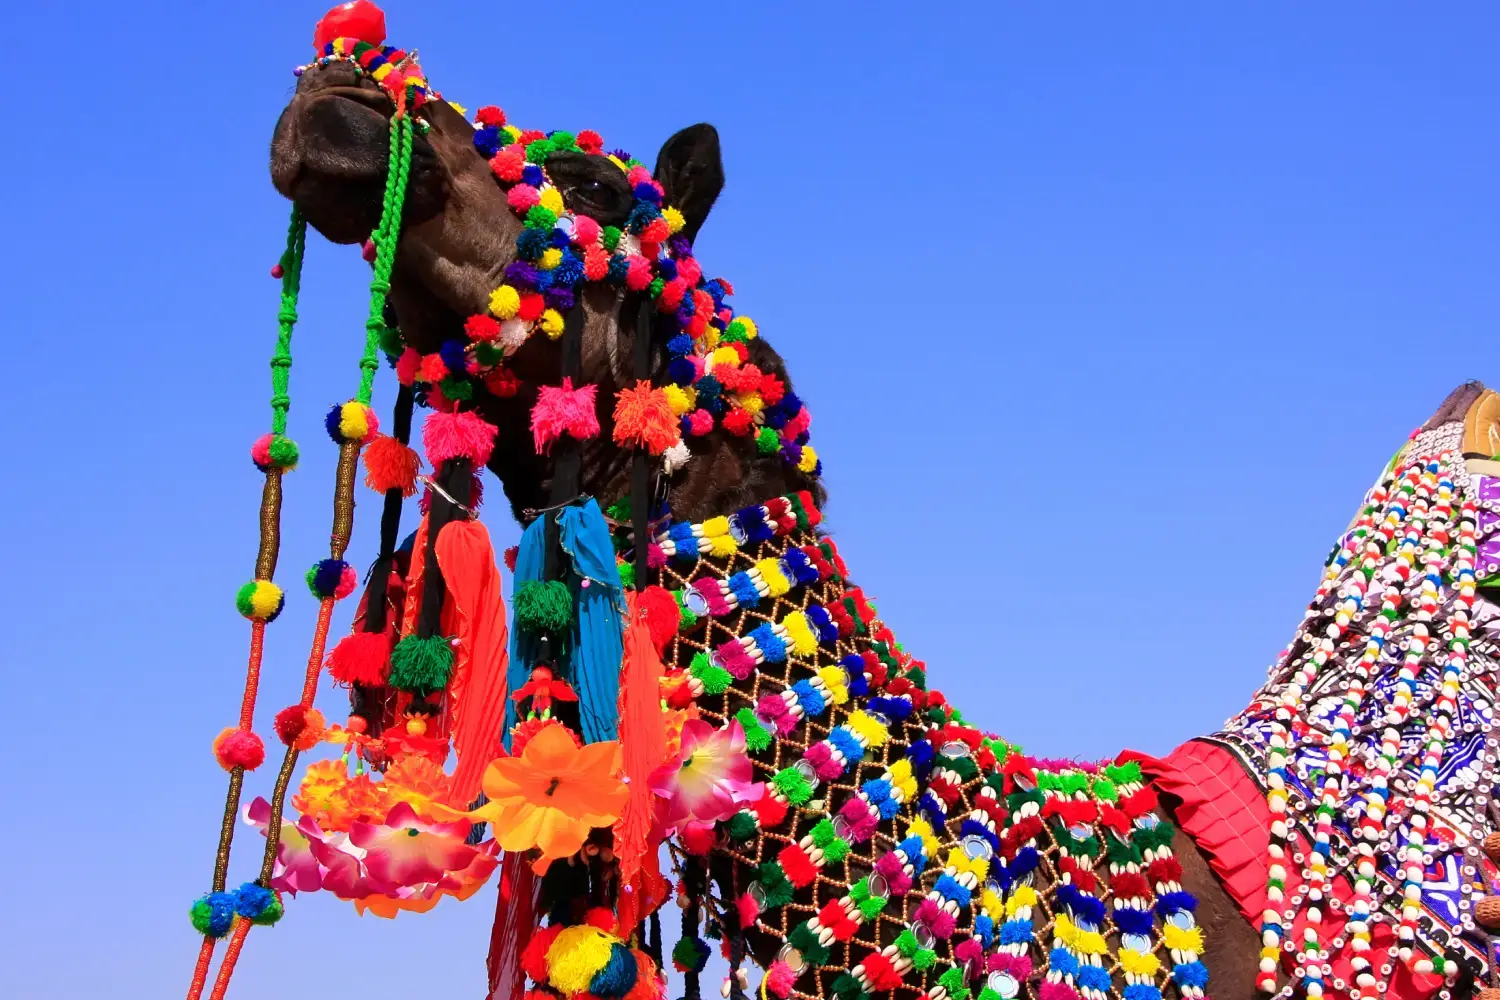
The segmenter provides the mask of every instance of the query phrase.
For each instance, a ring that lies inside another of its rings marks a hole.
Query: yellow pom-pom
[[[758,335],[758,331],[755,322],[747,316],[737,316],[736,318],[743,326],[746,339],[755,339]]]
[[[681,231],[685,226],[685,219],[681,212],[674,207],[668,207],[662,211],[662,218],[667,222],[668,228],[670,233],[675,234]]]
[[[809,474],[816,468],[818,461],[818,457],[812,446],[804,444],[798,464],[798,469]]]
[[[340,411],[339,429],[340,433],[347,441],[363,441],[370,433],[368,408],[363,404],[356,401],[350,401],[342,404]]]
[[[929,822],[924,818],[918,818],[911,823],[908,828],[908,836],[917,836],[923,841],[925,853],[931,856],[936,854],[940,847]]]
[[[565,927],[547,950],[548,980],[549,984],[566,995],[587,991],[594,976],[608,963],[615,938],[596,928],[587,924]]]
[[[1181,928],[1169,923],[1163,926],[1164,942],[1167,948],[1198,953],[1203,952],[1203,938],[1201,928],[1197,927],[1187,928]]]
[[[564,319],[560,312],[553,309],[546,309],[539,322],[540,327],[549,338],[555,340],[561,337],[564,330]]]
[[[712,365],[729,364],[738,364],[739,360],[739,355],[732,347],[727,346],[716,349],[709,355]]]
[[[846,703],[848,699],[847,680],[847,672],[840,666],[827,666],[819,669],[818,674],[827,688],[833,704],[838,705]],[[897,763],[908,764],[907,760],[904,758]]]
[[[778,597],[788,592],[791,588],[791,583],[781,570],[779,560],[774,558],[767,558],[759,561],[755,564],[767,586],[772,597]]]
[[[561,263],[562,257],[562,251],[554,247],[545,250],[538,261],[538,265],[539,269],[549,271],[554,269]]]
[[[1135,950],[1121,947],[1118,954],[1123,971],[1137,975],[1143,975],[1148,976],[1156,974],[1160,968],[1160,962],[1154,954],[1140,952]]]
[[[704,537],[713,538],[727,535],[729,531],[729,523],[726,516],[716,516],[704,521],[701,526]]]
[[[720,332],[714,327],[710,326],[700,338],[703,344],[705,349],[710,350],[714,349],[720,341],[721,337]]]
[[[886,726],[879,722],[862,710],[850,714],[846,724],[868,747],[874,747],[882,745],[889,740],[889,732]]]
[[[453,101],[448,101],[449,106],[451,107],[461,115],[467,117],[467,110],[465,106]]]
[[[752,392],[736,396],[736,401],[741,409],[743,409],[753,416],[761,413],[764,407],[764,402],[759,393]]]
[[[800,656],[809,656],[816,652],[818,644],[804,613],[800,610],[792,612],[782,619],[781,623],[790,638],[793,651]]]
[[[738,551],[738,544],[730,534],[713,536],[710,540],[710,554],[719,557],[723,557],[731,555]]]
[[[512,144],[518,140],[521,133],[520,129],[513,125],[506,125],[500,131],[508,138],[504,145],[508,145]]]
[[[500,319],[510,319],[516,317],[520,303],[520,296],[516,289],[508,285],[502,285],[492,292],[488,304],[490,313]]]
[[[561,215],[564,210],[563,199],[555,187],[545,187],[539,193],[539,204],[550,211],[557,215]]]
[[[997,892],[993,889],[986,887],[981,894],[981,906],[985,914],[996,924],[1002,923],[1005,918],[1004,906]]]
[[[1005,914],[1007,918],[1014,917],[1022,907],[1034,907],[1038,901],[1038,897],[1034,888],[1029,886],[1019,886],[1010,895],[1005,904]]]
[[[669,403],[674,413],[680,416],[691,411],[696,406],[696,390],[691,387],[684,387],[673,384],[663,387]]]

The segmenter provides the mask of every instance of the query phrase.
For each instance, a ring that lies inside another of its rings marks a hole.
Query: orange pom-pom
[[[663,389],[653,387],[648,380],[639,380],[635,387],[619,390],[615,408],[613,437],[616,443],[625,446],[643,447],[655,455],[660,455],[680,439],[678,420]]]
[[[390,436],[381,434],[377,436],[366,445],[363,458],[366,470],[365,483],[370,489],[382,494],[393,488],[401,489],[403,497],[412,497],[416,491],[416,479],[420,466],[420,459],[416,451]]]

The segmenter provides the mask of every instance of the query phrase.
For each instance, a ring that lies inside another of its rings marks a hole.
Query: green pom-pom
[[[504,354],[503,349],[495,343],[488,341],[480,341],[475,346],[475,360],[483,368],[490,368],[498,364],[503,360]]]
[[[473,382],[466,378],[455,377],[450,375],[442,379],[439,385],[444,396],[452,400],[466,401],[472,399],[474,392]]]
[[[665,283],[664,279],[657,277],[648,285],[647,290],[650,297],[654,299],[660,296],[664,287]]]
[[[935,951],[930,949],[921,949],[911,956],[913,968],[920,972],[924,972],[932,967],[935,963],[937,955]]]
[[[908,927],[900,933],[894,942],[895,946],[903,956],[910,958],[920,950],[920,946],[916,939],[913,931]]]
[[[833,864],[840,864],[850,851],[850,846],[847,841],[837,837],[823,848],[826,862]]]
[[[235,914],[235,901],[232,893],[224,892],[214,892],[199,898],[192,904],[189,913],[193,927],[200,933],[208,937],[219,938],[227,934],[231,928]]]
[[[858,980],[850,974],[846,972],[835,979],[831,988],[835,996],[842,1000],[863,1000],[867,996],[862,989]]]
[[[810,832],[814,846],[824,849],[838,837],[831,819],[823,817]]]
[[[747,750],[752,753],[756,753],[766,750],[771,744],[771,738],[769,733],[756,717],[749,707],[743,707],[737,712],[735,717],[740,722],[745,733]]]
[[[271,464],[283,470],[290,470],[297,465],[300,455],[298,447],[293,440],[283,435],[274,435],[270,443],[268,452]]]
[[[812,797],[813,788],[805,775],[795,767],[789,767],[783,769],[775,774],[772,779],[773,786],[793,805],[802,805]]]
[[[453,666],[453,651],[448,639],[441,636],[420,637],[409,635],[401,638],[391,653],[388,683],[391,687],[410,692],[427,692],[441,690],[447,685]]]
[[[980,989],[979,1000],[1002,1000],[1000,994],[996,991],[987,986]]]
[[[573,150],[577,148],[575,135],[569,132],[559,130],[549,134],[547,138],[553,144],[556,149],[563,150]]]
[[[820,966],[827,962],[829,955],[828,949],[820,943],[818,938],[805,921],[797,925],[787,937],[788,943],[799,952],[807,963]]]
[[[252,919],[252,923],[263,926],[271,926],[278,922],[284,915],[284,905],[279,895],[256,916]]]
[[[786,905],[792,901],[795,891],[778,861],[764,861],[759,868],[759,879],[766,894],[766,908],[769,909]]]
[[[1118,801],[1118,792],[1114,783],[1103,777],[1097,777],[1092,784],[1092,792],[1095,798],[1112,803]]]
[[[404,340],[398,327],[382,324],[379,336],[380,351],[389,357],[397,359],[404,351]]]
[[[240,614],[249,619],[269,622],[274,620],[280,613],[284,605],[284,595],[280,588],[270,581],[258,580],[249,582],[238,589],[235,599],[236,607]]]
[[[731,321],[726,328],[723,339],[728,340],[742,340],[746,338],[748,330],[742,319],[736,318]]]
[[[938,982],[949,992],[950,996],[968,998],[971,994],[964,971],[957,967],[950,967],[940,975]]]
[[[731,817],[727,823],[726,830],[731,839],[738,841],[743,841],[748,839],[756,833],[758,826],[755,815],[751,812],[742,810]]]
[[[1060,775],[1061,791],[1070,797],[1080,792],[1086,791],[1089,783],[1089,775],[1079,772],[1065,772]]]
[[[688,608],[682,599],[682,590],[674,592],[678,603],[679,619],[678,630],[682,632],[692,630],[698,623],[700,617]]]
[[[622,236],[622,230],[614,226],[604,226],[601,232],[601,243],[604,249],[609,252],[613,252],[617,248]]]
[[[545,139],[537,139],[528,144],[526,148],[526,161],[534,164],[543,164],[548,156],[554,151],[553,144]]]
[[[542,205],[534,205],[529,209],[525,218],[526,227],[549,231],[554,228],[557,221],[557,214]]]
[[[634,588],[635,576],[635,568],[633,562],[620,562],[616,564],[620,575],[623,590],[629,590]]]
[[[547,581],[528,581],[517,590],[515,596],[517,628],[533,635],[550,634],[556,636],[564,636],[570,631],[574,614],[574,601],[568,586],[560,580]]]
[[[864,920],[869,921],[873,920],[883,912],[887,900],[883,898],[873,897],[861,900],[856,904]]]
[[[706,652],[699,651],[694,655],[689,668],[690,672],[703,686],[705,693],[709,695],[718,695],[727,690],[732,680],[732,675],[724,668],[714,665]]]
[[[779,452],[780,448],[780,440],[776,431],[768,427],[762,427],[756,434],[756,445],[759,453],[767,455]]]

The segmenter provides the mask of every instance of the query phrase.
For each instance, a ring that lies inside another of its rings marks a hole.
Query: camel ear
[[[682,233],[689,241],[693,241],[725,184],[718,133],[712,125],[701,123],[683,129],[668,139],[659,153],[654,175],[665,191],[665,204],[680,210],[687,221]]]

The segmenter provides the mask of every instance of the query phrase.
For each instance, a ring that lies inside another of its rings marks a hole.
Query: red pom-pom
[[[395,372],[399,383],[406,386],[411,386],[417,380],[422,360],[421,354],[412,348],[406,347],[397,360],[395,367]]]
[[[354,0],[332,8],[315,26],[314,45],[316,53],[321,54],[327,45],[337,38],[352,38],[376,46],[381,45],[386,36],[386,23],[383,11],[369,0]]]
[[[531,322],[540,318],[546,307],[545,300],[541,294],[533,293],[523,293],[520,297],[520,301],[516,317],[525,322]]]
[[[746,410],[739,408],[733,408],[726,413],[723,419],[723,425],[726,430],[738,436],[744,436],[750,434],[754,423],[752,415]]]
[[[347,685],[381,686],[385,683],[389,668],[389,659],[392,646],[392,639],[385,631],[379,632],[355,632],[341,639],[329,653],[326,662],[327,669],[335,681]]]
[[[492,127],[503,127],[506,123],[505,113],[497,106],[490,105],[479,108],[476,113],[476,120],[481,126]]]
[[[763,400],[768,405],[775,405],[781,401],[785,393],[785,384],[774,374],[766,374],[761,381],[759,390]]]
[[[323,738],[325,727],[325,720],[321,713],[315,708],[298,704],[284,709],[277,713],[274,722],[275,731],[283,743],[300,751],[311,749]]]
[[[465,332],[471,341],[492,341],[498,338],[500,334],[500,324],[495,318],[482,314],[477,314],[469,317],[465,322]]]
[[[667,589],[654,585],[644,589],[639,598],[639,605],[644,612],[647,626],[653,643],[659,654],[664,653],[666,646],[678,632],[680,617],[677,599]]]
[[[683,827],[679,832],[682,845],[687,853],[697,856],[707,856],[713,848],[715,841],[715,834],[712,825],[707,823],[691,823]]]
[[[545,983],[548,977],[547,952],[563,928],[562,924],[554,924],[547,927],[535,930],[522,953],[520,962],[522,970],[532,980],[539,983]]]
[[[514,573],[518,554],[518,546],[510,546],[505,549],[503,553],[503,558],[505,566],[510,572]]]
[[[264,761],[265,753],[263,741],[253,732],[236,728],[225,728],[214,741],[213,748],[217,762],[226,772],[238,767],[251,772]]]
[[[658,302],[659,309],[663,312],[675,312],[680,305],[687,291],[687,282],[680,276],[664,284]]]
[[[418,380],[430,383],[438,383],[449,374],[449,370],[440,354],[432,353],[421,358],[417,373]]]
[[[498,397],[503,398],[514,397],[520,390],[520,381],[510,370],[499,366],[485,376],[484,380],[487,390]]]
[[[795,886],[800,888],[812,882],[817,875],[818,870],[806,853],[799,845],[791,844],[782,850],[777,858],[788,880]]]
[[[382,494],[391,489],[400,488],[402,497],[410,497],[416,493],[416,479],[420,466],[420,459],[415,451],[392,437],[378,434],[364,449],[363,459],[366,470],[365,483],[371,490]]]
[[[604,907],[595,907],[588,910],[585,916],[585,923],[609,934],[614,934],[617,926],[617,921],[613,911]]]
[[[519,181],[523,175],[525,164],[524,150],[516,143],[497,153],[489,161],[490,168],[497,178],[508,183],[514,183]]]
[[[602,150],[603,140],[599,133],[590,129],[584,129],[577,133],[575,140],[579,148],[586,153],[597,154]]]

